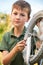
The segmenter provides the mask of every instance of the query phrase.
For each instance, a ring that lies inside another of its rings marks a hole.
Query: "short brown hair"
[[[28,17],[29,17],[31,12],[31,8],[30,4],[23,0],[22,1],[20,0],[16,1],[12,6],[12,12],[14,8],[17,8],[22,10],[26,10],[28,13]]]

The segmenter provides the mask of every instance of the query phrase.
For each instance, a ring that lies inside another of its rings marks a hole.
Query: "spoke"
[[[33,36],[39,37],[34,33],[28,33],[28,35]]]

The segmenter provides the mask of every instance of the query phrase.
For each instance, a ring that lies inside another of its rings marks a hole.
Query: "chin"
[[[20,25],[22,24],[19,23],[15,24],[15,26],[22,26]]]
[[[15,24],[16,27],[19,27],[21,25]]]

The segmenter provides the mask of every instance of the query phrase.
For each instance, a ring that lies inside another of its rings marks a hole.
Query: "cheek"
[[[24,21],[23,19],[21,23],[24,24],[25,24],[26,20],[24,18]]]
[[[15,17],[12,13],[11,18],[13,21]]]
[[[11,19],[14,20],[14,16],[13,15]]]
[[[27,18],[23,18],[25,19],[22,19],[22,21],[27,22]]]

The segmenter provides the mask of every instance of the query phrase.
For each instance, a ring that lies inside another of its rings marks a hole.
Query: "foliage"
[[[8,30],[8,28],[10,21],[10,15],[1,13],[0,16],[0,40],[1,42],[4,32]]]

